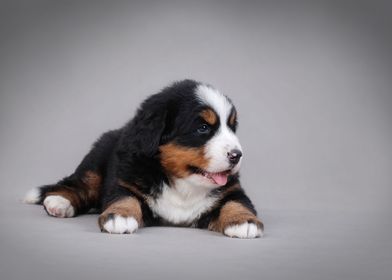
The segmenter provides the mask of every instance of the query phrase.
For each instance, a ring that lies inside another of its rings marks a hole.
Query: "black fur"
[[[141,105],[133,119],[120,129],[107,132],[99,138],[77,168],[74,173],[55,184],[41,187],[41,196],[40,203],[44,200],[46,194],[63,188],[73,191],[82,197],[80,205],[77,209],[77,214],[87,213],[91,208],[98,208],[101,213],[108,205],[122,197],[133,196],[139,199],[142,208],[144,225],[156,225],[161,224],[160,218],[155,217],[143,197],[159,197],[164,183],[169,183],[169,179],[165,173],[160,163],[159,146],[174,140],[180,145],[188,147],[197,147],[206,143],[214,134],[219,124],[210,127],[210,133],[203,135],[198,134],[198,127],[204,123],[198,113],[203,109],[194,92],[199,83],[192,80],[185,80],[173,84],[145,100]],[[220,208],[228,201],[238,201],[256,215],[254,207],[242,189],[239,188],[221,198],[212,210],[202,215],[193,225],[202,228],[207,228],[210,221],[216,219],[219,215]],[[100,175],[102,180],[99,190],[99,200],[92,201],[81,186],[86,183],[83,178],[88,171],[92,171]],[[239,183],[238,175],[230,176],[228,183],[224,186],[216,189],[211,195],[223,194],[228,188]],[[137,186],[138,192],[134,192],[119,184],[119,180]],[[235,132],[237,123],[229,127]]]

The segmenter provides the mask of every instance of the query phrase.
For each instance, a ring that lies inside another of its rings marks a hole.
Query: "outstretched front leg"
[[[140,192],[135,186],[128,184],[118,179],[117,184],[108,187],[108,192],[103,202],[103,211],[99,217],[98,222],[100,228],[102,232],[115,233],[119,234],[128,233],[132,233],[143,226],[150,221],[149,217],[150,213],[142,208],[146,207],[144,200],[146,199],[145,195]]]
[[[98,221],[101,231],[111,233],[116,233],[120,234],[127,233],[133,233],[139,228],[143,226],[142,211],[141,204],[137,198],[132,196],[123,196],[118,198],[108,206],[100,216]]]
[[[253,238],[262,236],[263,227],[262,223],[251,210],[239,202],[233,201],[229,201],[224,204],[220,210],[219,216],[209,224],[209,229],[215,231],[220,232],[230,237],[245,238]]]
[[[258,217],[253,205],[240,186],[238,184],[229,188],[222,193],[222,197],[219,201],[214,209],[209,213],[207,213],[200,219],[199,224],[200,227],[206,227],[210,230],[222,233],[226,236],[240,238],[252,238],[261,237],[263,234],[263,224]]]

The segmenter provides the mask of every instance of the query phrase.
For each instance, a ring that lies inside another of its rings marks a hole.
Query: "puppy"
[[[175,83],[148,98],[142,103],[135,116],[122,128],[104,133],[96,142],[72,175],[66,177],[55,184],[42,186],[31,190],[25,197],[25,203],[42,204],[49,216],[60,217],[72,217],[88,212],[92,209],[98,209],[100,214],[98,223],[102,232],[122,234],[135,232],[138,228],[150,226],[163,225],[183,226],[207,229],[222,233],[229,237],[248,238],[261,237],[263,230],[263,225],[256,215],[256,210],[240,185],[239,172],[242,156],[241,145],[235,133],[237,128],[237,112],[230,99],[209,85],[191,80],[184,80]]]

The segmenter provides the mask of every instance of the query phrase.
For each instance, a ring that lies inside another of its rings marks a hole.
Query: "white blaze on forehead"
[[[227,126],[227,121],[233,106],[226,96],[222,94],[217,90],[206,85],[199,85],[196,92],[201,102],[212,108],[217,113],[220,120],[220,125],[217,131],[211,139],[207,143],[205,146],[205,153],[209,161],[207,171],[212,172],[219,172],[224,171],[231,167],[227,156],[230,151],[234,149],[242,150],[238,139],[234,132]],[[234,171],[238,171],[240,164],[240,162],[235,166]]]
[[[201,102],[202,102],[214,109],[218,115],[222,123],[226,123],[231,111],[233,106],[229,101],[226,96],[221,93],[217,90],[209,86],[205,85],[199,85],[197,88],[196,92]]]

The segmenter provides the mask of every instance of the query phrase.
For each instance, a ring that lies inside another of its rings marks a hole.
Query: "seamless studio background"
[[[106,279],[111,278],[160,279],[360,279],[391,279],[391,211],[392,155],[391,6],[387,1],[126,1],[2,1],[0,9],[0,184],[0,275],[2,279]],[[234,101],[239,112],[239,134],[244,150],[244,160],[241,173],[243,186],[255,204],[266,227],[265,237],[257,240],[230,239],[207,231],[179,228],[145,228],[133,235],[117,236],[99,233],[95,214],[69,219],[56,219],[47,216],[41,207],[21,204],[20,199],[30,187],[53,182],[72,172],[98,136],[105,131],[122,126],[133,114],[141,101],[173,81],[190,77],[213,84]]]

